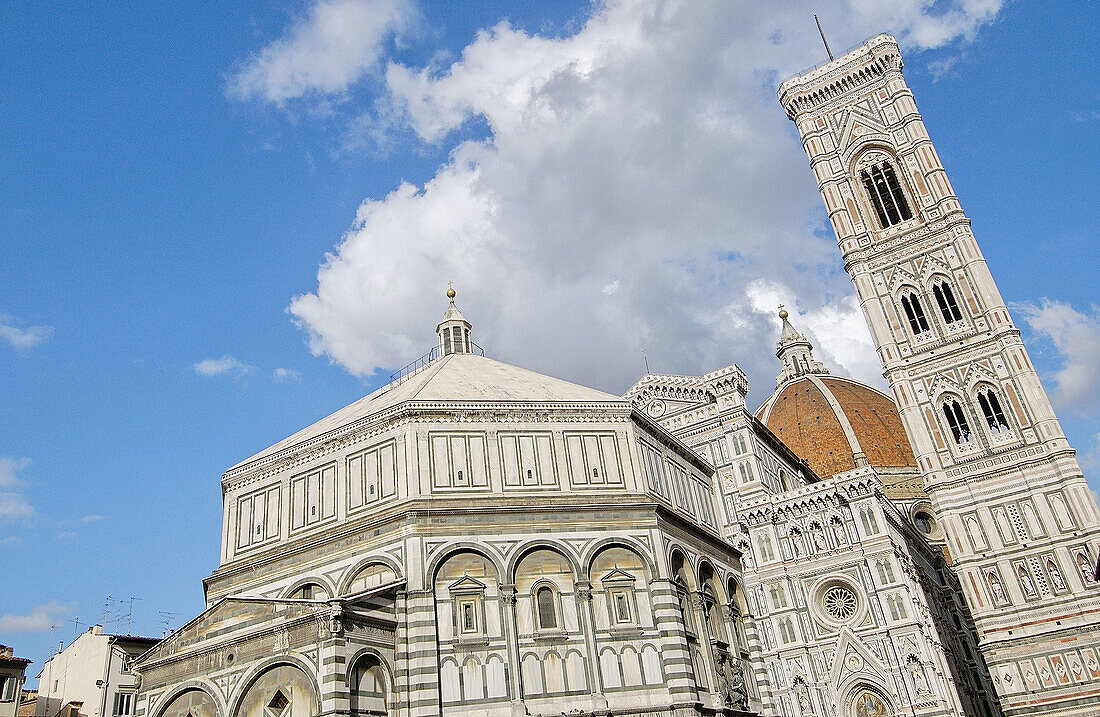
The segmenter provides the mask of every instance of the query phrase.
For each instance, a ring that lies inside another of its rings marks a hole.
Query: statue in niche
[[[803,678],[797,677],[794,681],[795,692],[800,712],[804,717],[808,717],[814,714],[813,712],[811,698],[809,690]]]
[[[1067,590],[1067,587],[1063,579],[1057,566],[1051,558],[1046,558],[1046,568],[1052,584],[1057,592],[1061,592]]]
[[[838,545],[845,545],[847,542],[844,526],[840,520],[834,519],[831,524],[835,539]]]
[[[931,693],[924,671],[922,662],[914,655],[910,655],[907,661],[907,667],[918,695],[925,695]]]
[[[811,533],[813,545],[816,551],[823,551],[828,549],[827,543],[824,537],[823,529],[820,524],[814,523],[811,527]]]
[[[728,698],[724,693],[724,700],[726,700],[726,704],[730,705],[736,709],[744,709],[748,707],[747,693],[746,693],[742,663],[739,659],[731,658],[726,658],[726,664],[728,671]]]
[[[1008,604],[1008,599],[1006,593],[999,577],[996,572],[991,571],[987,573],[987,579],[992,593],[997,604],[1000,605]]]
[[[1092,585],[1095,581],[1093,569],[1089,562],[1087,555],[1084,551],[1080,551],[1075,554],[1076,561],[1082,576],[1083,581],[1085,585]]]
[[[1026,571],[1024,567],[1021,565],[1017,567],[1018,579],[1025,596],[1030,599],[1036,598],[1038,595],[1031,577]]]
[[[792,549],[793,557],[796,558],[800,557],[804,551],[803,538],[800,530],[793,528],[790,533],[790,540]]]

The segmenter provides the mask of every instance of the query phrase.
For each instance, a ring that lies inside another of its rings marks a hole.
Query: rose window
[[[856,613],[858,604],[856,595],[848,588],[838,585],[834,585],[826,590],[822,595],[821,602],[822,608],[830,618],[838,622],[843,622],[852,618]]]

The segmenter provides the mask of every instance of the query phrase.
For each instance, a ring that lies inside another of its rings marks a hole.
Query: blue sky
[[[164,611],[177,627],[203,608],[200,580],[218,565],[221,473],[230,465],[361,396],[431,346],[448,279],[489,355],[618,393],[642,371],[642,349],[655,370],[696,372],[737,361],[750,374],[754,404],[774,387],[775,303],[785,302],[835,371],[882,383],[800,146],[773,93],[781,78],[822,59],[808,6],[651,3],[429,3],[334,1],[221,6],[114,4],[77,14],[61,2],[1,6],[0,231],[0,558],[11,567],[0,600],[0,640],[40,666],[52,648],[104,614],[116,630],[120,603],[134,595],[133,632],[159,635]],[[908,81],[1004,296],[1008,299],[1071,440],[1092,470],[1100,466],[1100,294],[1095,285],[1100,112],[1094,17],[1085,3],[900,3],[893,10],[850,0],[815,4],[835,49],[887,30],[902,39]]]

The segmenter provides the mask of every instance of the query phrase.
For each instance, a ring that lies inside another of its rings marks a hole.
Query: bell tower
[[[784,82],[778,91],[781,104],[798,129],[850,275],[947,542],[952,567],[960,580],[1005,715],[1100,715],[1100,594],[1093,571],[1100,546],[1100,515],[1079,466],[984,259],[903,77],[901,53],[894,37],[880,34],[840,57]]]

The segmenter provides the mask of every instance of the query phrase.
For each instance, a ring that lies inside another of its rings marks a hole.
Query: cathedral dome
[[[892,473],[914,473],[917,464],[895,404],[887,395],[866,384],[850,379],[831,376],[823,364],[813,359],[811,342],[790,324],[787,311],[781,310],[779,315],[783,324],[776,354],[783,363],[783,369],[777,378],[777,389],[757,410],[756,416],[792,450],[807,460],[812,469],[821,476],[829,476],[866,465]]]
[[[850,470],[861,465],[870,465],[876,468],[916,468],[916,462],[895,405],[889,397],[868,385],[849,379],[825,375],[807,374],[784,382],[757,411],[757,417],[790,448],[805,459],[818,475],[827,476]]]

